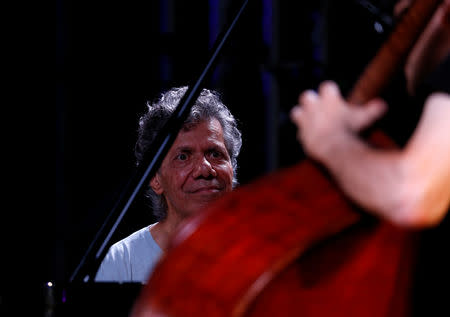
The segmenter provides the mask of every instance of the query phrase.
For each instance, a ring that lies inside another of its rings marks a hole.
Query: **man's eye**
[[[222,157],[222,153],[218,151],[213,151],[212,150],[211,155],[213,158],[218,158]]]
[[[183,161],[187,160],[188,156],[186,155],[188,154],[183,153],[179,154],[176,158],[176,159]]]

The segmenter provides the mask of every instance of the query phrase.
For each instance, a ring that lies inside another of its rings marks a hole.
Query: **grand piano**
[[[131,308],[143,286],[141,283],[103,283],[71,283],[50,285],[46,282],[42,287],[42,293],[44,297],[44,317],[69,317],[112,316],[128,316]]]

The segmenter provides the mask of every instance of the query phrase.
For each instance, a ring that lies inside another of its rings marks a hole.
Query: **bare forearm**
[[[403,222],[406,215],[404,213],[406,201],[406,195],[401,191],[406,191],[405,183],[406,181],[406,173],[404,165],[402,161],[402,153],[397,150],[386,150],[374,149],[354,135],[350,134],[344,134],[335,138],[336,146],[330,145],[326,155],[324,155],[319,159],[329,170],[344,192],[352,199],[366,210],[376,215],[397,223]]]

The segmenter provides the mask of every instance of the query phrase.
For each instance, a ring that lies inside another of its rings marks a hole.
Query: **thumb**
[[[350,126],[353,131],[359,131],[371,125],[385,113],[387,109],[387,105],[385,101],[381,99],[373,99],[364,105],[360,106],[353,106],[352,113],[350,117]]]

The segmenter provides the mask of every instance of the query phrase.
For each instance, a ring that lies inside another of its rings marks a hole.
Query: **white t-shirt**
[[[95,278],[95,282],[137,282],[146,283],[155,266],[162,254],[162,250],[155,241],[150,233],[150,229],[154,224],[141,229],[133,233],[127,237],[112,245],[100,266]]]

